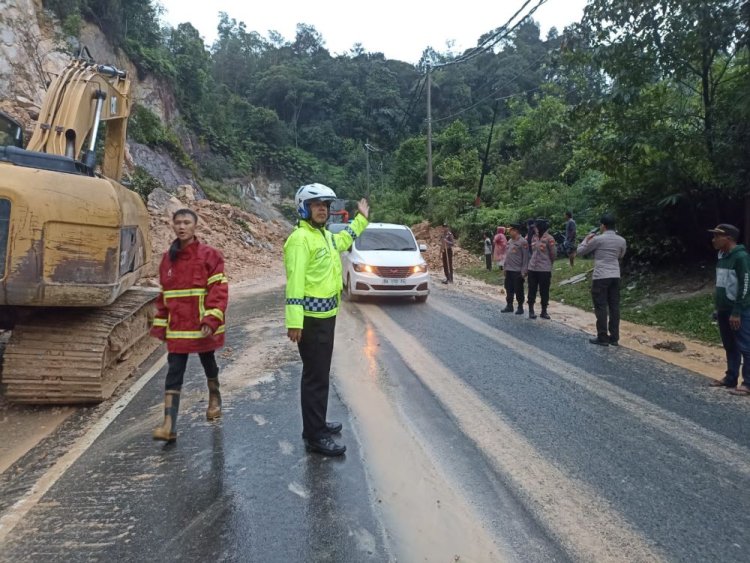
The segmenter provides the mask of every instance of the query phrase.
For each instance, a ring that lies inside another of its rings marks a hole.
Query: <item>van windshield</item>
[[[403,229],[366,229],[355,241],[355,245],[358,250],[366,251],[379,250],[402,251],[416,251],[417,249],[415,241],[409,230]]]

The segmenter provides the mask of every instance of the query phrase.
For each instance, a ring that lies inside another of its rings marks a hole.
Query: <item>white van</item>
[[[414,296],[417,302],[425,302],[429,294],[430,282],[426,262],[420,253],[427,250],[426,245],[419,245],[408,226],[384,223],[371,223],[357,239],[349,250],[341,255],[345,296],[354,302],[361,296]]]

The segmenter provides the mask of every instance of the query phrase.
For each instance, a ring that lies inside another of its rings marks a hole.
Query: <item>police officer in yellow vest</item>
[[[335,191],[324,185],[315,183],[300,187],[294,197],[300,221],[284,245],[284,260],[287,278],[285,315],[288,338],[297,344],[302,361],[301,400],[303,427],[303,437],[307,449],[328,456],[340,456],[347,448],[334,442],[332,435],[341,432],[342,424],[326,420],[329,386],[329,374],[333,349],[335,324],[342,288],[342,267],[339,254],[347,249],[368,225],[369,205],[364,198],[358,204],[359,213],[351,224],[339,233],[333,234],[325,228],[331,202],[336,199]]]

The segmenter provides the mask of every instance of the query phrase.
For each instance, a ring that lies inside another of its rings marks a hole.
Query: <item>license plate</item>
[[[382,280],[382,284],[385,285],[402,285],[406,283],[406,280],[401,278],[383,278]]]

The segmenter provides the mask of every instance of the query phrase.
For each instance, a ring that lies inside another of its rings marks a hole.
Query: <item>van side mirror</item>
[[[422,243],[423,244],[419,244],[419,251],[422,252],[426,252],[428,249],[426,244]]]

